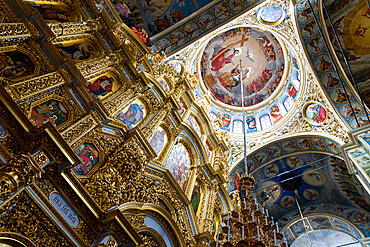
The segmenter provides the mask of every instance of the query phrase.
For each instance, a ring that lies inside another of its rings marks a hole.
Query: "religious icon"
[[[144,29],[145,28],[139,27],[131,27],[131,29],[139,38],[146,46],[151,47],[152,45],[151,41],[148,34]]]
[[[284,12],[280,7],[274,6],[268,6],[264,8],[258,13],[258,17],[261,22],[265,24],[275,25],[279,23],[276,22],[282,21],[281,20],[284,14]]]
[[[311,143],[305,138],[301,138],[303,139],[299,139],[298,138],[297,143],[298,148],[303,149],[310,149],[311,145]]]
[[[307,122],[313,125],[319,125],[323,124],[327,117],[327,111],[323,105],[321,103],[317,102],[309,102],[304,106],[303,111],[303,116]]]
[[[308,44],[309,51],[311,51],[311,53],[317,53],[321,51],[324,47],[324,43],[322,38],[319,35],[318,37],[314,37],[313,40],[312,38]]]
[[[199,206],[200,200],[200,195],[201,197],[200,190],[200,185],[198,184],[197,183],[194,187],[193,192],[191,198],[191,203],[195,213],[196,215]]]
[[[295,87],[291,81],[290,84],[288,86],[288,92],[289,96],[293,98],[294,99],[296,97],[297,93],[297,91]]]
[[[338,148],[335,143],[329,140],[328,139],[325,143],[329,150],[334,153],[338,153],[339,152]]]
[[[0,76],[2,76],[11,79],[16,79],[24,77],[33,74],[35,69],[35,65],[28,55],[16,50],[11,51],[1,52],[0,53]]]
[[[316,22],[314,21],[312,21],[308,23],[303,27],[303,32],[304,36],[309,37],[311,37],[316,34],[318,30],[318,26]]]
[[[286,162],[288,166],[294,169],[298,168],[304,165],[304,161],[300,156],[294,155],[295,156],[291,156],[286,158]]]
[[[264,170],[264,174],[268,177],[273,177],[278,174],[279,170],[278,165],[274,164],[276,163],[271,163],[273,164],[270,164],[266,166],[265,166]]]
[[[99,153],[95,145],[90,143],[84,143],[81,145],[74,151],[79,157],[82,162],[81,164],[76,166],[72,168],[76,175],[85,175],[98,163],[99,159]]]
[[[340,81],[337,74],[334,72],[329,72],[327,73],[326,73],[323,79],[324,85],[326,85],[328,87],[336,87],[339,83]]]
[[[262,205],[271,205],[276,201],[278,200],[281,194],[281,189],[279,184],[273,181],[266,181],[261,184],[261,188],[264,188],[258,192],[257,193]]]
[[[41,15],[46,21],[51,22],[74,22],[78,21],[76,16],[73,12],[71,8],[70,9],[67,5],[60,3],[56,3],[52,2],[48,3],[44,2],[29,1],[30,4],[39,11]]]
[[[190,174],[190,160],[189,155],[186,149],[183,145],[184,144],[179,143],[172,149],[171,153],[168,158],[166,163],[165,166],[170,171],[174,178],[182,189],[185,191],[187,186],[188,181]]]
[[[131,129],[135,127],[144,117],[145,113],[145,109],[142,103],[141,102],[137,102],[129,105],[126,109],[118,114],[116,118],[122,122],[126,125],[128,129]]]
[[[319,199],[319,193],[315,190],[311,189],[308,189],[304,190],[303,194],[304,198],[306,198],[307,200],[311,200],[310,201]]]
[[[324,150],[325,148],[325,146],[324,142],[319,139],[312,139],[312,143],[314,147],[320,150]]]
[[[329,56],[325,55],[322,55],[318,57],[315,61],[315,67],[320,71],[326,71],[331,68],[332,64],[329,60],[330,60]]]
[[[355,103],[350,104],[352,105],[348,104],[347,104],[341,107],[341,113],[346,117],[352,117],[356,115],[356,116],[362,111],[361,107],[360,107]]]
[[[260,152],[256,154],[255,157],[256,162],[262,164],[260,163],[264,163],[267,159],[268,158],[267,154],[263,152]]]
[[[160,84],[165,92],[168,92],[169,90],[169,88],[167,82],[163,79],[158,79],[159,84]]]
[[[282,115],[278,105],[277,104],[273,104],[275,105],[272,105],[270,109],[270,113],[273,118],[273,123],[275,123],[282,118]]]
[[[164,146],[167,141],[167,136],[165,132],[162,128],[159,128],[155,133],[152,138],[151,138],[149,143],[153,148],[155,151],[158,156],[162,150]]]
[[[308,168],[310,169],[306,169],[303,173],[302,179],[308,184],[318,187],[322,186],[326,183],[327,179],[325,175],[322,171],[311,169],[313,168]]]
[[[344,88],[336,88],[338,89],[334,89],[332,93],[332,98],[334,102],[339,103],[347,102],[347,99],[346,94],[343,89]]]
[[[286,141],[282,143],[282,149],[287,152],[295,151],[296,150],[296,146],[295,142],[294,142],[291,140],[287,141]]]
[[[287,195],[289,196],[286,196],[282,198],[280,203],[282,207],[287,208],[291,207],[295,205],[295,201],[294,197]]]
[[[225,130],[230,130],[231,117],[230,115],[225,113],[221,114],[221,112],[218,112],[217,115],[217,117],[221,120],[222,126],[221,128]]]
[[[32,108],[31,112],[30,119],[34,121],[37,127],[41,127],[44,123],[50,122],[56,127],[60,125],[65,122],[68,118],[68,112],[62,102],[52,99],[38,105]]]
[[[84,40],[79,40],[74,43],[72,42],[59,43],[57,46],[58,50],[62,53],[61,54],[72,59],[76,61],[89,59],[90,57],[94,55],[95,51],[95,50],[92,43],[86,39]]]
[[[113,84],[115,80],[113,77],[109,77],[105,75],[98,78],[91,83],[89,80],[87,83],[86,89],[93,98],[97,98],[99,96],[104,96],[112,92],[113,92]]]
[[[180,110],[179,108],[178,112],[180,116],[184,113],[185,109],[180,99],[178,99],[177,102],[178,102],[180,106]]]
[[[257,131],[257,127],[256,120],[254,116],[247,116],[246,119],[247,129],[247,133],[255,132]]]
[[[280,148],[277,146],[273,146],[269,147],[266,149],[267,153],[270,157],[274,157],[279,155],[281,152]]]

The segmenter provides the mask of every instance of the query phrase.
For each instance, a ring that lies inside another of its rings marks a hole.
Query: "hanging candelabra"
[[[288,246],[284,237],[279,231],[279,228],[277,222],[275,224],[273,217],[269,216],[268,210],[266,210],[255,201],[254,201],[249,197],[249,193],[254,184],[254,177],[247,175],[240,179],[240,185],[245,188],[246,195],[240,207],[234,207],[234,211],[228,214],[223,223],[224,223],[220,230],[217,234],[216,247],[253,247],[286,247]]]
[[[274,222],[273,217],[269,216],[268,210],[258,205],[256,200],[253,201],[249,195],[251,189],[254,185],[255,181],[253,177],[248,173],[247,157],[246,126],[244,110],[244,96],[243,79],[242,62],[240,59],[240,75],[239,75],[241,94],[241,101],[243,120],[244,153],[245,175],[240,180],[240,186],[245,188],[245,196],[243,202],[240,203],[238,208],[235,204],[234,211],[229,213],[222,226],[217,234],[216,247],[284,247],[288,246],[284,237],[279,231],[278,224]],[[238,189],[235,193],[239,193]]]

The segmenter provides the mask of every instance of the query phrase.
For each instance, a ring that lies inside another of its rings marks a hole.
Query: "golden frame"
[[[87,143],[91,144],[95,146],[98,152],[99,156],[99,160],[95,166],[85,175],[77,175],[72,169],[72,171],[76,177],[81,178],[89,178],[101,167],[104,162],[105,158],[105,154],[104,156],[105,151],[99,144],[97,141],[88,137],[86,138],[80,139],[79,141],[74,144],[73,152],[78,156],[75,152],[76,149],[82,145],[86,143]],[[77,166],[81,164],[83,162],[81,161]]]
[[[31,117],[32,109],[37,106],[46,102],[50,100],[55,100],[61,102],[68,112],[69,115],[66,121],[65,121],[58,126],[55,126],[55,128],[59,129],[63,127],[63,126],[67,126],[73,121],[75,113],[74,109],[72,108],[66,98],[64,98],[60,96],[53,94],[51,94],[46,97],[41,99],[36,100],[30,104],[29,108],[28,109],[27,118],[31,121],[34,126],[36,126],[36,125],[32,119]]]
[[[324,125],[328,118],[328,111],[326,107],[321,103],[317,101],[309,101],[307,102],[306,102],[302,109],[302,115],[305,120],[310,124],[315,126],[319,126]],[[306,112],[308,106],[312,104],[317,104],[325,109],[326,113],[326,115],[325,119],[321,123],[317,123],[312,121],[307,117]]]
[[[0,53],[15,51],[17,51],[28,56],[31,59],[35,66],[35,68],[32,74],[25,76],[13,79],[8,79],[7,77],[3,77],[10,81],[15,82],[27,80],[35,77],[39,75],[41,68],[41,67],[40,63],[36,60],[35,55],[30,50],[26,48],[21,46],[16,45],[14,46],[0,47]]]

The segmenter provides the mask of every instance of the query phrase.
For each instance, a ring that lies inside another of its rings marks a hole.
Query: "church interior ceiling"
[[[321,238],[370,243],[370,141],[367,118],[368,92],[368,13],[366,0],[340,1],[306,0],[295,3],[289,1],[235,0],[151,0],[42,0],[0,0],[0,8],[4,14],[0,28],[0,246],[137,246],[144,247],[167,246],[216,246],[220,233],[224,232],[230,214],[241,212],[246,200],[252,211],[257,209],[266,225],[261,234],[272,245],[274,237],[281,236],[279,247],[286,247],[285,240],[294,247],[306,245],[311,233],[314,242]],[[250,175],[255,179],[253,188],[246,190],[241,183]],[[335,34],[322,6],[323,2],[335,27]],[[259,225],[253,239],[261,237]],[[347,70],[344,58],[348,60],[351,71]],[[351,72],[357,84],[352,83]]]

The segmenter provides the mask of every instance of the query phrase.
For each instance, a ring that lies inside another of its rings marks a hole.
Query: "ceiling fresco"
[[[327,203],[322,203],[314,206],[304,207],[302,209],[303,216],[306,217],[305,222],[312,230],[325,229],[333,229],[345,232],[359,239],[362,233],[366,237],[370,236],[370,216],[367,211],[357,208]],[[278,222],[289,243],[291,243],[295,239],[305,234],[305,230],[303,227],[302,220],[298,210],[293,210],[281,218],[280,218]],[[323,212],[328,212],[328,214],[323,214]]]
[[[292,155],[296,153],[307,152],[314,152],[327,153],[333,155],[339,154],[339,150],[340,144],[333,140],[324,137],[304,136],[299,137],[292,137],[288,139],[279,140],[256,151],[248,155],[248,168],[251,173],[253,173],[258,170],[262,166],[266,164],[274,161],[278,159],[283,156]],[[230,173],[231,177],[235,176],[235,173],[245,172],[243,162],[233,167]],[[233,188],[231,185],[229,189],[230,192]]]
[[[351,128],[357,128],[358,126],[355,118],[357,115],[359,126],[361,126],[369,123],[362,105],[355,96],[354,94],[349,94],[349,100],[351,101],[353,109],[351,107],[344,93],[349,92],[352,85],[338,74],[339,72],[334,65],[335,65],[330,57],[330,53],[324,44],[324,39],[320,31],[319,26],[323,21],[320,16],[318,10],[317,1],[311,1],[318,23],[314,17],[314,13],[312,12],[308,3],[300,3],[296,5],[297,21],[298,29],[301,33],[301,37],[303,45],[307,52],[307,57],[311,64],[311,66],[321,84],[322,83],[324,91],[334,107],[341,117],[347,124]],[[342,7],[346,4],[342,1],[334,1],[339,3]],[[361,68],[367,64],[368,58],[364,58],[367,63],[361,63]],[[341,81],[345,84],[344,89],[341,84]],[[362,37],[357,37],[357,39],[362,39]],[[370,70],[366,69],[366,74]],[[343,19],[339,19],[340,22]]]
[[[121,19],[129,28],[142,29],[146,32],[147,38],[156,34],[166,29],[190,15],[211,2],[212,1],[206,0],[153,0],[149,1],[139,0],[110,0]]]
[[[340,48],[341,45],[344,52],[344,56],[347,60],[355,81],[359,87],[360,93],[365,102],[368,104],[370,103],[369,90],[370,92],[370,69],[369,61],[370,57],[370,33],[367,29],[370,23],[370,15],[368,2],[365,0],[342,0],[338,1],[330,0],[326,0],[325,3],[328,12],[339,39],[339,43],[334,35],[333,30],[328,21],[327,24],[327,28],[331,43],[340,62],[347,75],[349,74],[347,67]]]
[[[327,154],[309,152],[305,153],[291,155],[274,161],[265,166],[261,166],[256,170],[252,174],[257,182],[256,183],[253,191],[258,201],[265,207],[269,209],[270,213],[275,219],[279,219],[291,211],[296,209],[295,197],[302,207],[308,207],[323,203],[329,202],[334,204],[354,207],[358,206],[365,210],[370,210],[369,202],[370,198],[366,197],[365,192],[360,185],[348,172],[344,161]],[[237,169],[229,184],[236,189],[239,187],[239,178],[242,174]],[[242,198],[245,194],[240,187]]]
[[[320,230],[311,232],[306,235],[304,235],[295,241],[292,245],[292,247],[305,247],[309,246],[314,247],[322,247],[341,246],[362,247],[363,245],[357,241],[357,239],[348,234],[346,234],[340,231],[332,230]]]
[[[217,1],[209,5],[209,8],[202,9],[191,15],[192,18],[185,18],[181,21],[181,25],[179,25],[175,28],[168,29],[153,37],[152,42],[153,43],[152,52],[163,51],[168,55],[171,55],[185,47],[191,44],[198,39],[219,27],[227,23],[234,18],[249,10],[265,0],[247,0],[243,1],[239,0],[224,0],[222,1]]]
[[[240,81],[240,74],[243,82],[244,105],[247,106],[255,105],[263,101],[271,95],[278,86],[282,78],[284,71],[284,57],[283,50],[279,42],[274,35],[267,31],[262,31],[258,29],[249,27],[238,27],[226,31],[219,34],[210,40],[203,51],[200,64],[201,72],[201,77],[208,89],[217,100],[223,103],[233,106],[241,106],[242,103],[241,98],[242,95]]]

